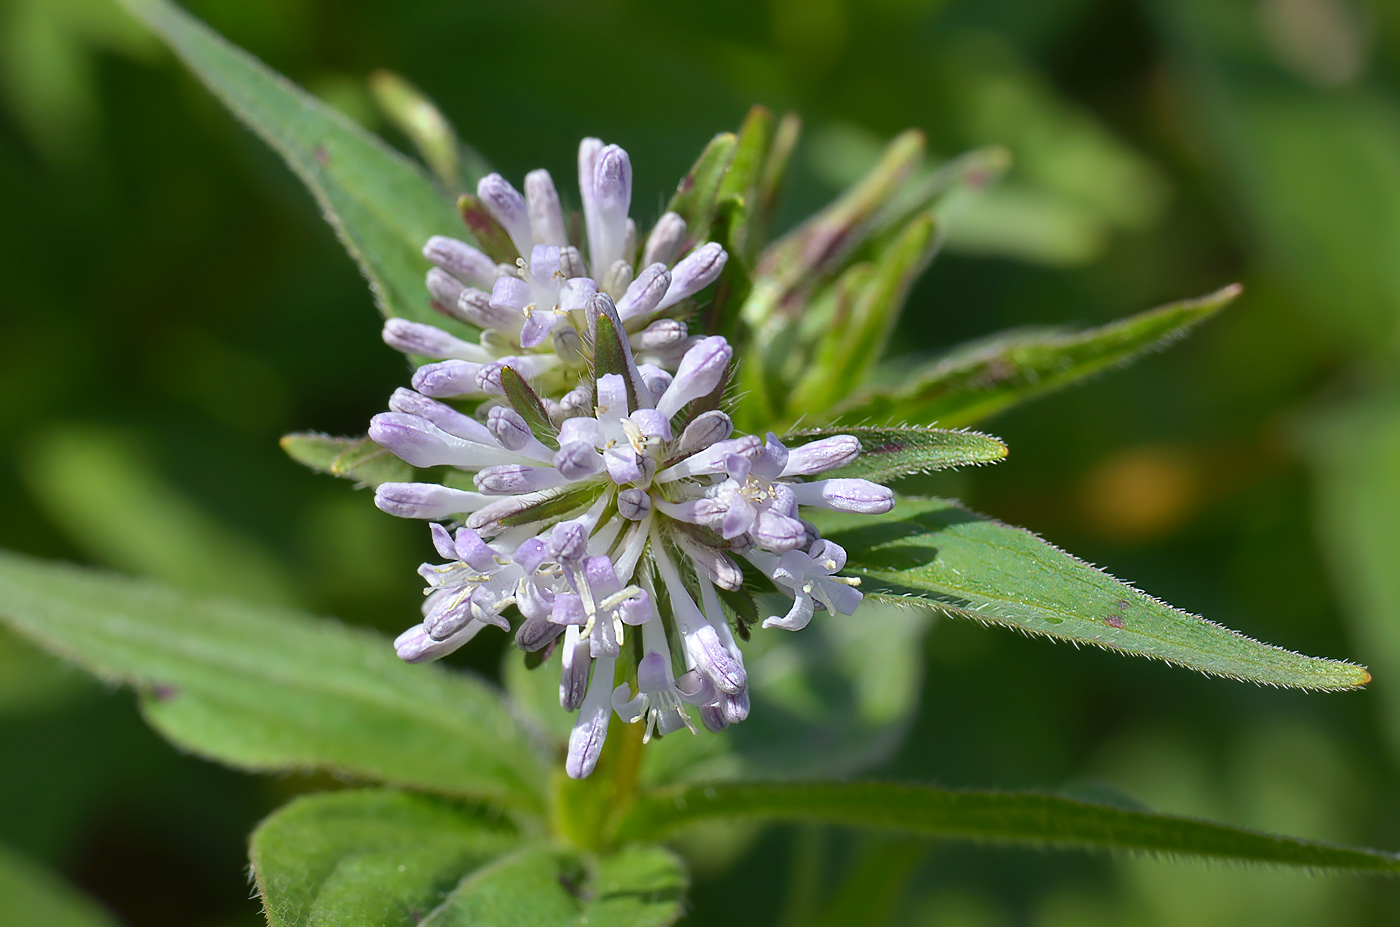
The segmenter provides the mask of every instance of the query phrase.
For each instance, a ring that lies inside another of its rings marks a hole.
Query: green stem
[[[584,850],[599,851],[609,849],[616,838],[617,824],[636,799],[642,752],[643,724],[622,724],[614,718],[611,724],[607,741],[594,772],[585,780],[572,780],[559,770],[555,775],[550,814],[551,832],[555,838]]]

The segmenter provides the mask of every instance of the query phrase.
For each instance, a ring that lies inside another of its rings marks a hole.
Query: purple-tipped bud
[[[634,521],[640,521],[650,512],[651,502],[649,494],[644,490],[635,487],[626,489],[619,493],[617,501],[618,511],[622,518]]]
[[[677,534],[678,545],[692,561],[700,567],[715,585],[728,590],[736,590],[742,587],[744,579],[741,569],[732,559],[722,552],[692,539],[683,534]]]
[[[554,624],[542,617],[534,616],[527,619],[520,624],[516,631],[515,642],[520,649],[528,653],[538,652],[556,641],[561,630],[560,626]]]
[[[727,261],[727,254],[719,243],[711,242],[696,249],[675,265],[671,273],[671,285],[657,308],[663,309],[673,305],[697,293],[718,279]]]
[[[465,284],[482,288],[490,288],[496,275],[496,265],[488,256],[465,242],[443,236],[432,236],[423,249],[423,255],[435,265]]]
[[[445,308],[455,306],[466,287],[455,277],[438,267],[433,267],[427,273],[425,280],[426,286],[432,299]]]
[[[715,336],[706,339],[688,351],[682,360],[672,384],[657,405],[657,410],[668,417],[674,416],[687,403],[710,393],[716,388],[725,374],[733,354],[732,348],[723,337]]]
[[[635,347],[645,351],[659,351],[674,346],[689,336],[687,323],[673,319],[660,319],[653,322],[635,336]]]
[[[568,243],[559,195],[548,171],[541,169],[527,173],[525,180],[525,196],[533,240],[539,244],[563,246]]]
[[[580,184],[583,195],[592,269],[594,278],[605,278],[615,262],[627,258],[628,210],[630,206],[632,175],[630,160],[625,151],[613,144],[594,150],[587,139],[580,150]],[[591,160],[591,176],[583,177],[586,160]],[[622,292],[624,288],[611,291]]]
[[[580,442],[562,444],[554,457],[554,466],[565,479],[572,481],[585,479],[602,472],[605,466],[603,459],[593,445]]]
[[[573,246],[561,247],[560,262],[560,273],[567,279],[587,277],[587,267],[578,248]]]
[[[719,410],[711,410],[699,415],[687,425],[680,438],[675,451],[676,456],[688,456],[709,447],[719,441],[725,440],[732,434],[734,426],[731,418],[725,413]]]
[[[625,221],[629,209],[632,192],[632,169],[627,151],[616,145],[607,145],[599,152],[594,170],[594,191],[600,211],[604,216],[616,216],[620,221]]]
[[[790,483],[798,505],[814,505],[841,511],[863,514],[886,514],[894,508],[894,493],[888,488],[868,480],[847,478],[822,480],[806,483]]]
[[[390,411],[406,414],[427,420],[445,432],[468,441],[491,446],[493,439],[485,425],[445,404],[426,397],[409,389],[398,388],[391,396],[388,404]]]
[[[479,346],[455,337],[433,326],[400,318],[391,318],[386,321],[382,331],[382,338],[387,345],[405,354],[416,354],[439,359],[452,358],[480,363],[490,360],[490,354]]]
[[[480,395],[482,391],[476,382],[482,364],[454,359],[421,366],[414,374],[411,381],[413,388],[423,395],[435,398],[443,398]]]
[[[620,258],[612,262],[603,277],[601,288],[610,294],[625,292],[632,284],[634,271],[632,265]]]
[[[482,468],[474,477],[474,483],[481,492],[491,495],[514,495],[563,486],[568,481],[555,468],[510,464]]]
[[[424,419],[401,413],[387,412],[374,415],[368,430],[369,438],[401,459],[417,467],[428,467],[441,465],[470,466],[473,462],[473,446],[451,435]]]
[[[400,483],[390,482],[379,485],[375,491],[374,503],[380,510],[397,517],[432,520],[446,519],[457,515],[475,512],[485,506],[490,500],[480,494],[427,483]],[[456,555],[444,555],[451,559],[457,559]]]
[[[492,173],[482,178],[478,183],[477,195],[488,212],[507,232],[519,253],[523,256],[529,254],[533,245],[530,217],[524,197],[508,182],[498,174]]]
[[[739,693],[731,695],[727,694],[723,696],[720,702],[726,722],[730,724],[739,723],[748,717],[750,709],[750,700],[748,691],[746,689]]]
[[[507,450],[518,451],[534,440],[534,436],[524,418],[512,409],[498,406],[489,409],[487,426],[492,436]]]
[[[481,328],[513,336],[520,323],[520,313],[518,309],[504,306],[492,306],[490,293],[477,289],[468,288],[463,290],[457,301],[454,316]]]
[[[659,262],[645,266],[631,283],[617,304],[618,315],[624,320],[649,314],[656,310],[671,285],[671,275],[665,264]]]
[[[648,238],[643,251],[642,262],[645,266],[657,262],[670,266],[678,257],[687,227],[685,221],[678,213],[666,212],[657,221]]]
[[[746,671],[721,643],[715,629],[707,623],[692,633],[685,635],[685,647],[697,670],[706,675],[721,692],[731,694],[742,692],[747,684]]]
[[[611,697],[613,689],[614,659],[609,656],[596,659],[590,684],[569,739],[565,770],[572,779],[586,778],[595,768],[604,745],[612,712]]]
[[[805,546],[808,539],[806,527],[800,520],[769,509],[759,511],[752,527],[749,532],[759,547],[778,552],[784,552]]]
[[[547,547],[548,554],[559,562],[568,563],[581,559],[587,552],[588,532],[584,525],[577,522],[562,522],[552,527]]]
[[[583,702],[587,691],[588,675],[590,666],[589,647],[588,640],[581,638],[577,625],[571,625],[566,628],[562,651],[562,667],[560,685],[560,703],[562,708],[567,711],[577,710]]]
[[[799,447],[789,449],[787,462],[780,475],[784,477],[813,475],[848,465],[857,459],[861,451],[860,441],[852,435],[838,435],[814,441]]]
[[[398,657],[408,663],[419,663],[432,661],[448,655],[468,642],[480,628],[481,624],[472,622],[445,640],[437,640],[431,637],[423,624],[417,625],[401,634],[393,643]]]
[[[729,722],[723,706],[717,703],[700,706],[700,714],[702,723],[707,730],[713,733],[718,733],[728,726]]]
[[[672,374],[652,364],[640,364],[637,369],[643,384],[651,397],[649,405],[653,406],[660,398],[673,381]]]
[[[730,457],[740,457],[751,460],[756,458],[762,451],[762,443],[756,435],[745,435],[738,438],[719,441],[693,454],[657,475],[657,482],[667,482],[686,477],[724,472]]]

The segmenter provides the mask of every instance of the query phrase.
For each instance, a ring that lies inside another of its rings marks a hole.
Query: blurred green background
[[[803,114],[806,131],[784,210],[790,225],[869,166],[883,139],[916,125],[940,155],[1002,142],[1016,157],[1009,179],[970,209],[912,298],[895,345],[922,355],[1010,326],[1096,323],[1240,279],[1246,296],[1182,346],[988,423],[1013,449],[1008,462],[940,486],[1190,610],[1295,650],[1367,662],[1377,680],[1365,693],[1323,696],[1267,690],[940,620],[926,637],[927,679],[905,743],[875,774],[956,786],[1031,787],[1134,796],[1156,808],[1326,839],[1400,850],[1400,4],[1381,0],[778,0],[703,4],[322,0],[191,0],[188,8],[275,68],[380,132],[364,79],[376,67],[402,72],[436,99],[466,139],[512,179],[545,165],[570,189],[577,139],[593,134],[628,147],[636,169],[635,216],[650,220],[703,143],[758,102]],[[6,212],[0,345],[1,545],[263,601],[286,601],[393,632],[414,620],[425,537],[338,481],[310,474],[283,457],[276,438],[294,428],[356,433],[405,375],[401,358],[382,346],[368,290],[294,177],[109,0],[0,0],[0,199]],[[130,925],[252,925],[262,922],[246,879],[244,835],[287,795],[328,782],[244,777],[178,753],[145,728],[129,694],[111,692],[4,636],[0,649],[0,923],[62,924],[87,902],[65,896],[65,878]],[[905,843],[832,832],[773,829],[747,848],[730,869],[699,870],[690,921],[699,924],[1172,925],[1385,923],[1400,915],[1400,886],[1387,882],[1163,862]],[[455,662],[494,672],[500,654],[482,645]]]

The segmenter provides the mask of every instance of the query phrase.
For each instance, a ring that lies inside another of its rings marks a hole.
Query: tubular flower
[[[579,184],[582,209],[581,238],[571,242],[559,195],[547,170],[528,173],[523,194],[497,173],[484,177],[464,209],[483,248],[441,235],[429,239],[422,252],[434,265],[427,275],[426,286],[438,311],[483,330],[478,343],[467,342],[428,324],[401,319],[388,319],[383,332],[385,343],[405,353],[436,359],[415,375],[414,389],[431,397],[481,397],[498,393],[498,368],[507,364],[551,393],[560,391],[591,363],[586,349],[587,309],[594,294],[606,293],[613,301],[635,354],[645,363],[671,370],[698,338],[690,335],[686,322],[694,307],[693,297],[719,278],[728,257],[722,246],[711,241],[688,248],[686,221],[674,212],[664,213],[639,247],[636,225],[628,215],[632,194],[631,160],[623,149],[591,138],[583,140],[579,153]]]
[[[471,476],[472,489],[431,483],[384,483],[376,490],[376,505],[394,516],[460,523],[453,534],[442,524],[430,525],[441,562],[420,568],[427,583],[422,622],[397,638],[396,651],[408,662],[436,659],[457,649],[488,625],[510,632],[526,652],[561,651],[560,704],[577,715],[565,765],[569,776],[586,777],[597,763],[612,715],[646,725],[645,738],[693,727],[690,706],[711,731],[742,720],[749,712],[747,673],[720,599],[763,577],[792,604],[786,615],[769,618],[763,626],[799,630],[819,609],[850,615],[862,599],[854,580],[838,576],[846,553],[800,516],[807,505],[871,514],[889,512],[895,501],[886,487],[861,479],[808,479],[852,463],[861,451],[855,437],[837,435],[789,449],[774,434],[735,436],[729,415],[717,408],[733,353],[723,337],[694,338],[670,373],[655,364],[637,362],[625,315],[605,288],[588,292],[580,337],[597,359],[594,367],[551,409],[529,384],[542,370],[499,358],[487,392],[496,396],[471,417],[437,400],[436,381],[415,377],[415,390],[399,390],[370,426],[370,438],[413,466],[448,466]],[[596,194],[584,198],[592,253],[617,261],[626,250],[625,207]],[[527,226],[523,220],[507,228],[523,242]]]

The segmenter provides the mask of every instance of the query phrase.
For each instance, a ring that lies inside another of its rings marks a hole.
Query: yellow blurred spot
[[[1200,466],[1186,450],[1166,446],[1142,446],[1115,454],[1097,464],[1086,477],[1081,490],[1081,507],[1090,526],[1099,533],[1119,540],[1147,540],[1167,535],[1182,525],[1197,509],[1203,488]]]

